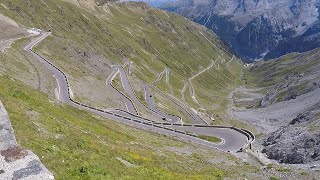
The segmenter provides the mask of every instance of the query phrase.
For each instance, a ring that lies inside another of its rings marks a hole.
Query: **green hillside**
[[[201,26],[195,24],[178,15],[151,8],[142,3],[111,3],[101,6],[88,6],[89,1],[77,6],[63,1],[49,0],[45,1],[31,0],[29,1],[2,1],[4,6],[0,6],[0,13],[10,17],[23,25],[52,31],[53,35],[45,40],[36,50],[44,55],[67,73],[70,79],[75,98],[81,101],[101,107],[110,108],[112,103],[116,107],[123,108],[118,99],[112,96],[109,89],[105,85],[105,80],[111,72],[110,64],[122,64],[129,60],[134,62],[132,68],[133,78],[139,78],[148,83],[152,83],[160,72],[166,67],[171,69],[170,82],[173,88],[175,97],[181,100],[181,90],[183,86],[183,80],[187,81],[191,77],[207,67],[220,56],[226,61],[218,61],[219,70],[216,65],[192,81],[199,102],[211,116],[217,113],[223,114],[226,108],[226,99],[227,95],[238,81],[242,65],[237,61],[231,61],[227,67],[225,63],[231,59],[230,53],[226,51],[222,43],[212,32]],[[168,92],[164,83],[160,83],[159,88],[164,92]],[[194,104],[192,100],[187,103],[197,110],[200,105]],[[191,99],[190,94],[186,92],[186,99]],[[91,88],[90,93],[85,89]]]
[[[171,68],[169,86],[164,77],[158,82],[157,87],[161,92],[153,90],[156,103],[161,105],[160,109],[179,115],[190,122],[167,96],[177,99],[181,104],[185,103],[193,108],[216,118],[216,123],[225,124],[238,123],[225,118],[228,105],[228,96],[241,82],[242,64],[228,52],[221,41],[210,31],[178,15],[151,8],[142,3],[108,3],[104,0],[1,0],[0,13],[14,20],[24,28],[39,28],[45,31],[50,31],[53,33],[34,49],[67,73],[75,99],[100,108],[126,108],[119,98],[114,96],[105,81],[112,72],[111,65],[132,61],[130,80],[139,99],[143,100],[143,93],[138,78],[150,84],[156,80],[158,75],[166,68]],[[255,159],[242,154],[237,157],[233,154],[206,148],[165,136],[126,126],[58,102],[54,96],[56,81],[44,66],[23,50],[25,46],[32,38],[17,39],[5,52],[0,52],[0,100],[5,106],[9,114],[18,142],[38,155],[43,163],[54,175],[56,179],[208,179],[265,179],[291,176],[300,179],[310,179],[314,177],[313,172],[308,173],[302,170],[293,171],[276,166],[261,167]],[[185,101],[183,102],[181,92],[185,82],[189,84],[184,93]],[[122,91],[119,76],[113,82]],[[202,136],[204,140],[217,141],[214,137]],[[189,94],[193,86],[195,93],[195,99]],[[15,26],[19,35],[22,29]],[[146,112],[141,110],[142,115],[146,116]],[[172,85],[173,94],[169,91]]]
[[[217,166],[207,162],[207,157],[222,157],[231,162],[235,163],[234,157],[217,151],[206,150],[163,136],[128,127],[74,108],[69,106],[56,103],[47,97],[47,95],[40,93],[18,81],[5,76],[0,76],[0,98],[7,110],[15,131],[16,136],[20,144],[30,149],[38,155],[46,166],[52,171],[56,179],[174,179],[207,179],[213,177],[219,178],[224,177],[235,177],[234,170],[238,169],[242,163],[236,164],[232,168],[222,164]],[[255,171],[249,169],[253,166],[244,166],[240,168],[247,172]]]
[[[320,64],[320,60],[319,55],[320,49],[316,49],[311,51],[303,53],[292,53],[273,60],[260,62],[256,63],[254,66],[247,69],[245,75],[246,80],[249,87],[262,87],[264,92],[271,91],[275,93],[275,97],[271,101],[272,103],[281,101],[285,101],[291,99],[295,97],[312,91],[318,88],[319,84],[318,80],[320,75],[319,68]]]

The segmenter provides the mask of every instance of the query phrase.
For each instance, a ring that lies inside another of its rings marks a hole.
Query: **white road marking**
[[[61,88],[57,79],[55,75],[54,76],[57,83],[58,89],[58,101],[60,101],[60,96]]]

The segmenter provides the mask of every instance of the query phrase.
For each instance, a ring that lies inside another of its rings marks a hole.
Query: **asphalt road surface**
[[[82,104],[71,99],[69,89],[69,85],[66,74],[50,62],[32,50],[32,48],[38,44],[44,39],[52,33],[44,33],[38,38],[34,40],[23,49],[30,53],[49,70],[54,76],[57,82],[58,96],[58,100],[64,103],[67,103],[77,108],[85,110],[102,116],[109,119],[128,125],[132,126],[136,128],[168,135],[187,141],[201,145],[210,148],[217,148],[224,151],[236,151],[243,147],[247,145],[249,139],[246,134],[240,132],[235,130],[226,128],[206,127],[197,127],[191,126],[187,127],[176,125],[163,125],[155,124],[152,121],[136,115],[130,112],[123,110],[114,110],[106,111],[102,110]],[[199,138],[186,134],[186,132],[176,132],[173,128],[178,129],[186,131],[200,135],[212,135],[221,138],[223,143],[218,143],[218,144],[203,140]],[[121,75],[122,82],[125,86],[131,86],[127,78],[123,69],[118,66],[114,67],[118,69]],[[125,92],[128,93],[133,102],[137,101],[141,102],[135,97],[134,93],[132,89]]]
[[[181,118],[177,116],[165,113],[165,112],[160,111],[154,101],[154,98],[151,92],[150,88],[146,83],[142,82],[141,83],[144,89],[145,95],[145,99],[150,108],[151,109],[155,112],[157,112],[157,113],[162,115],[164,117],[171,122],[176,123],[181,121]]]
[[[125,104],[127,109],[130,113],[138,115],[138,113],[132,101],[119,91],[114,87],[112,86],[112,82],[115,77],[119,72],[118,70],[114,70],[109,76],[106,81],[106,85],[109,86],[111,86],[112,91],[113,89],[113,94],[116,95],[120,96],[123,101]]]

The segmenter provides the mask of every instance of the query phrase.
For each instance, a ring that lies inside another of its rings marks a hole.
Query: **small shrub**
[[[80,166],[79,171],[81,174],[87,173],[88,169],[85,167],[81,167]]]
[[[308,172],[304,172],[306,171],[302,172],[301,171],[300,175],[305,176],[309,175],[308,174]]]
[[[270,180],[279,180],[279,178],[274,176],[272,176],[271,175]]]
[[[223,171],[219,170],[215,170],[214,169],[213,174],[214,179],[221,180],[223,180]]]

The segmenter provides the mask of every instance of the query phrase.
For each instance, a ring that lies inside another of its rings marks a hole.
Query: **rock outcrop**
[[[240,89],[234,93],[232,99],[235,104],[241,107],[249,107],[245,109],[233,109],[229,112],[233,117],[247,122],[255,126],[257,130],[265,135],[257,136],[256,140],[264,146],[263,152],[270,158],[278,161],[282,163],[296,164],[307,163],[306,165],[297,165],[301,167],[306,167],[314,165],[320,166],[319,149],[320,151],[320,57],[320,48],[317,49],[303,53],[295,53],[289,54],[278,59],[258,62],[251,66],[244,79],[249,84],[254,84],[255,88],[250,90],[245,88]],[[249,74],[252,79],[249,79]]]
[[[264,148],[262,152],[266,154],[270,159],[274,159],[281,163],[296,164],[301,164],[313,162],[320,161],[320,131],[319,126],[320,120],[317,114],[319,113],[320,103],[311,109],[302,114],[300,114],[289,123],[289,124],[270,134],[268,136],[263,142]]]
[[[24,148],[17,144],[17,142],[15,138],[13,129],[10,122],[8,115],[2,103],[0,101],[0,179],[11,179],[15,180],[19,179],[42,180],[46,180],[55,179],[51,172],[48,171],[45,166],[41,163],[39,158],[31,151]]]

